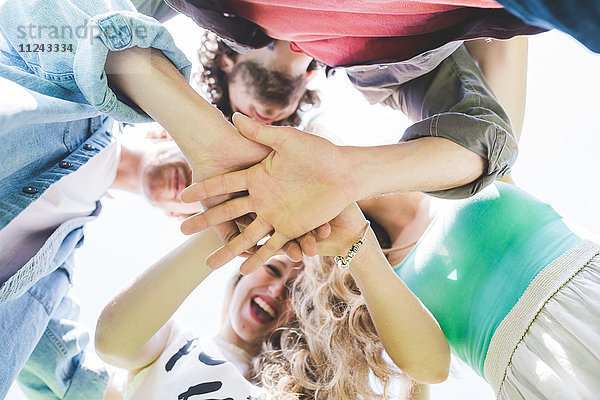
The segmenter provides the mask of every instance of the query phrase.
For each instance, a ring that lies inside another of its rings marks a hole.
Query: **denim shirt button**
[[[36,194],[39,192],[38,189],[35,188],[31,186],[26,186],[22,188],[22,191],[27,194]]]
[[[85,150],[90,151],[96,150],[96,147],[90,144],[84,144],[83,147]]]
[[[60,168],[67,169],[71,167],[72,167],[72,163],[66,161],[62,161],[58,164]]]

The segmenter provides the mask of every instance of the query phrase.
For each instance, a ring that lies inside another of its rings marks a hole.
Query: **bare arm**
[[[204,263],[205,258],[213,251],[221,245],[221,241],[213,230],[208,230],[190,238],[143,273],[111,299],[102,312],[97,323],[95,341],[96,350],[103,360],[111,364],[132,370],[144,367],[154,361],[162,352],[168,338],[170,327],[166,323],[187,297],[211,272]]]
[[[366,240],[350,264],[350,271],[359,286],[379,335],[388,354],[396,365],[411,378],[420,383],[438,383],[447,379],[450,362],[450,352],[448,343],[436,320],[420,301],[393,271],[380,248],[373,231],[369,229]],[[330,237],[319,241],[319,253],[323,255],[334,255],[345,254],[364,228],[366,221],[355,204],[346,209],[335,219],[331,222],[332,230]]]
[[[185,154],[192,167],[196,180],[255,164],[264,158],[270,150],[239,135],[234,127],[225,119],[220,111],[197,94],[163,53],[153,48],[143,48],[134,47],[123,51],[109,53],[105,67],[111,86],[117,89],[134,102],[167,130]]]
[[[518,141],[520,137],[524,118],[526,94],[527,68],[528,40],[525,35],[508,40],[490,40],[480,39],[468,41],[465,45],[469,53],[481,70],[494,94],[507,113],[513,126],[513,131]]]
[[[235,127],[225,119],[222,113],[196,93],[164,54],[160,51],[153,48],[142,48],[134,47],[123,51],[109,53],[105,67],[111,85],[129,98],[165,128],[181,149],[191,166],[195,182],[219,174],[244,168],[259,162],[265,158],[271,150],[240,135]],[[215,228],[223,240],[227,242],[239,232],[237,227],[232,221],[226,221]],[[286,246],[287,254],[296,259],[301,258],[302,253],[299,246],[295,241]],[[314,246],[314,240],[311,235],[306,235],[298,240],[304,248],[309,249]],[[221,196],[203,200],[204,207],[211,207],[223,201],[226,197]]]
[[[260,161],[268,154],[270,150],[246,139],[224,118],[223,114],[194,91],[185,79],[162,52],[153,48],[134,47],[121,51],[108,53],[105,68],[111,86],[125,95],[165,128],[181,149],[192,168],[193,181],[197,181],[225,172],[247,167]],[[226,241],[239,232],[237,226],[231,221],[216,227],[222,239]],[[206,208],[222,202],[222,198],[207,199],[202,203]]]
[[[190,187],[182,195],[183,201],[197,201],[217,195],[248,190],[249,196],[241,197],[213,208],[184,222],[182,231],[192,233],[254,211],[259,216],[246,230],[213,256],[208,262],[213,267],[221,266],[274,230],[270,240],[241,266],[243,273],[250,273],[278,251],[285,243],[331,220],[352,202],[381,193],[401,191],[422,191],[442,189],[470,182],[481,174],[484,167],[482,158],[448,139],[429,137],[387,146],[365,147],[338,147],[326,140],[290,127],[270,127],[258,124],[237,113],[233,119],[240,132],[247,137],[275,150],[264,161],[250,169],[216,177]]]
[[[344,149],[346,158],[351,161],[351,167],[354,172],[353,185],[359,188],[354,196],[354,201],[380,194],[394,192],[420,191],[424,192],[442,190],[462,186],[473,181],[483,174],[485,167],[484,161],[480,156],[449,140],[442,138],[428,137],[386,146],[360,147],[348,147]]]
[[[412,141],[429,137],[439,139],[446,139],[462,146],[465,152],[471,152],[481,157],[484,161],[484,172],[470,182],[456,187],[437,190],[429,193],[437,197],[456,198],[466,198],[476,193],[499,177],[506,175],[515,161],[517,154],[517,145],[508,115],[490,89],[482,73],[464,46],[461,46],[448,56],[432,71],[403,83],[401,78],[405,73],[402,65],[393,65],[383,70],[376,69],[353,75],[351,70],[348,77],[358,89],[372,102],[379,102],[392,108],[401,110],[415,122],[404,133],[402,141]],[[428,167],[436,167],[432,162]],[[463,162],[456,159],[457,164]]]
[[[447,378],[450,361],[450,352],[448,344],[439,326],[434,318],[419,300],[398,277],[390,266],[378,245],[374,233],[370,232],[366,243],[351,264],[351,272],[362,292],[380,337],[388,354],[399,368],[413,379],[421,383],[441,383]]]

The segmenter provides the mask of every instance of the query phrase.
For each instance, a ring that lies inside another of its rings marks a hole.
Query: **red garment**
[[[492,0],[429,0],[423,1],[395,0],[226,0],[224,8],[229,9],[234,13],[259,25],[271,37],[292,42],[292,49],[303,52],[331,66],[366,64],[377,62],[403,61],[423,52],[440,46],[450,41],[479,37],[509,38],[517,34],[532,33],[531,28],[504,11],[499,4]]]

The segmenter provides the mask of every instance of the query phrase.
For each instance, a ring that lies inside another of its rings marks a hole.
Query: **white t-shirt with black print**
[[[129,400],[210,400],[268,400],[265,391],[246,380],[236,364],[243,368],[247,368],[246,362],[243,350],[236,348],[232,350],[231,345],[223,348],[223,341],[217,338],[198,338],[189,330],[178,324],[171,321],[172,327],[165,350],[155,362],[130,377],[124,391],[124,399]],[[232,362],[225,357],[224,353],[233,358]]]

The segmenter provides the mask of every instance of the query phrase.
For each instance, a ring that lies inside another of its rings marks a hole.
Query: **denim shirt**
[[[108,52],[121,50],[136,46],[144,48],[153,47],[161,50],[187,79],[192,66],[184,55],[175,45],[170,35],[158,21],[138,13],[128,0],[107,0],[103,1],[83,0],[8,0],[0,4],[0,230],[4,227],[30,204],[41,196],[47,188],[62,177],[75,171],[114,139],[112,127],[114,121],[141,122],[151,121],[149,116],[109,87],[104,67]],[[82,242],[81,226],[95,216],[68,220],[57,228],[37,254],[14,275],[0,287],[0,302],[18,297],[39,279],[53,271]]]

